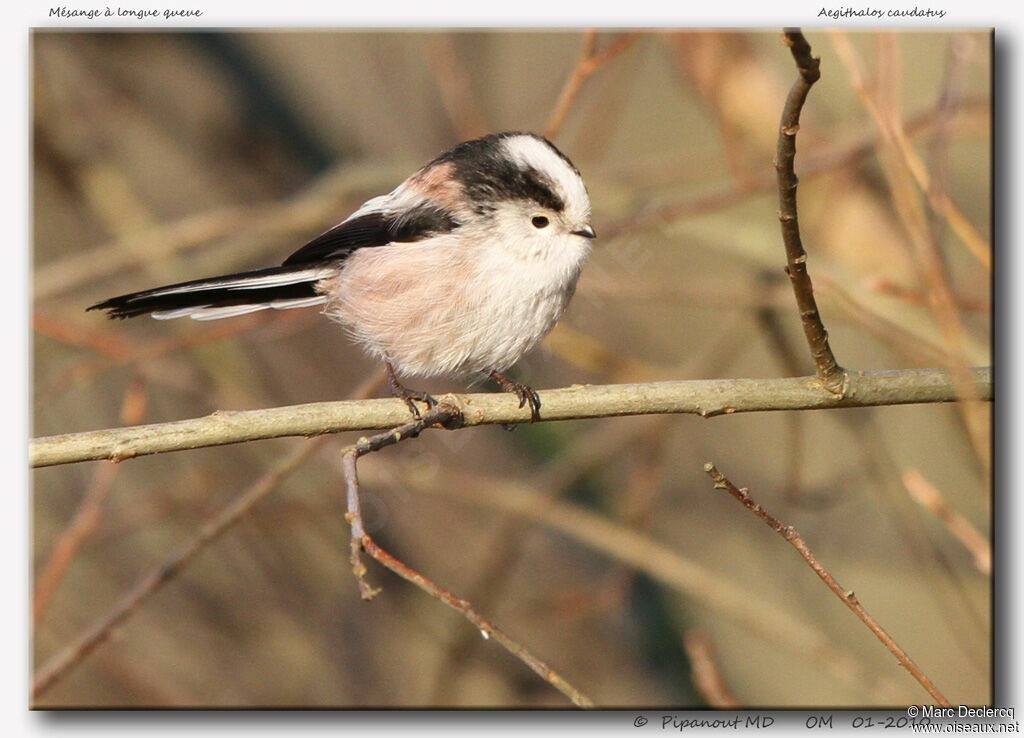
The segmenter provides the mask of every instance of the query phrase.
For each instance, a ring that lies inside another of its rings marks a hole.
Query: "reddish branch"
[[[581,45],[580,58],[563,87],[553,112],[544,131],[544,135],[550,139],[554,138],[561,129],[585,81],[593,74],[632,44],[640,34],[635,32],[621,34],[607,47],[600,51],[596,50],[597,31],[589,30],[584,33]]]
[[[294,471],[319,448],[325,439],[321,438],[300,445],[231,504],[203,525],[199,533],[163,562],[150,569],[117,604],[84,633],[41,666],[34,674],[32,686],[32,697],[37,698],[64,676],[98,646],[108,639],[116,627],[128,619],[146,600],[180,572],[189,562],[212,542],[249,513],[254,505],[273,490],[286,477]]]
[[[854,612],[910,673],[941,706],[950,706],[949,702],[907,654],[892,638],[870,615],[859,602],[853,591],[844,590],[838,582],[815,557],[797,531],[792,526],[784,525],[751,498],[747,489],[738,488],[721,473],[711,462],[704,464],[704,469],[714,481],[716,489],[722,489],[726,491],[796,548],[811,568],[842,601]]]
[[[781,118],[775,165],[777,173],[780,206],[778,214],[787,256],[787,272],[792,283],[804,330],[817,371],[818,378],[827,389],[836,394],[842,394],[845,376],[829,346],[828,335],[820,317],[806,265],[807,255],[802,244],[797,215],[797,191],[798,179],[795,173],[796,135],[799,129],[800,114],[810,88],[820,78],[819,59],[811,56],[811,48],[799,29],[786,29],[783,40],[790,48],[799,73],[788,95]]]
[[[439,426],[451,429],[461,426],[462,416],[458,408],[443,402],[418,419],[394,429],[369,437],[364,437],[345,450],[343,460],[348,510],[346,518],[351,527],[352,537],[350,559],[361,595],[364,600],[371,600],[380,590],[369,585],[365,578],[366,570],[360,559],[360,550],[364,551],[385,567],[461,614],[478,629],[483,638],[495,641],[523,662],[543,679],[567,696],[578,707],[591,707],[594,703],[547,664],[477,613],[468,601],[443,588],[382,549],[364,530],[359,503],[359,486],[356,461],[359,457],[409,438],[414,438],[424,429]]]
[[[120,467],[112,463],[96,466],[89,486],[71,520],[56,538],[50,550],[50,554],[37,579],[33,593],[32,610],[33,623],[38,624],[52,596],[83,544],[93,532],[101,520],[103,506],[116,478]],[[143,418],[146,402],[146,383],[137,376],[125,391],[120,418],[126,424],[137,423]]]
[[[937,488],[916,469],[907,469],[901,476],[903,484],[915,501],[935,516],[946,528],[971,554],[977,569],[988,576],[992,574],[992,552],[990,543],[984,535],[962,515],[952,508]]]
[[[694,686],[711,707],[722,709],[738,709],[744,707],[732,693],[722,676],[717,664],[710,640],[706,634],[691,630],[684,633],[683,644],[690,661],[692,682]]]

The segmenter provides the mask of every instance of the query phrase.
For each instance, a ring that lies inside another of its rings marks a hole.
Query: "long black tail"
[[[184,282],[111,298],[92,306],[87,310],[107,310],[110,318],[128,318],[148,314],[157,319],[168,319],[186,316],[199,320],[224,318],[264,309],[281,309],[305,307],[323,303],[327,298],[316,290],[317,281],[333,274],[335,270],[330,268],[290,265]]]

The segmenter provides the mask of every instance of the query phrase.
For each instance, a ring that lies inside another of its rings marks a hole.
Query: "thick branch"
[[[957,401],[957,391],[947,371],[938,369],[849,372],[845,394],[839,397],[823,388],[817,377],[670,381],[638,384],[579,386],[542,392],[541,420],[561,420],[633,415],[687,413],[705,417],[744,412],[860,407]],[[77,433],[35,439],[30,442],[30,465],[36,467],[103,459],[118,461],[151,454],[290,436],[313,436],[343,431],[388,429],[408,421],[408,407],[398,398],[360,401],[338,401],[245,411],[219,411],[205,417],[160,424]],[[447,396],[462,412],[464,425],[527,423],[530,419],[529,408],[519,408],[517,398],[505,393]],[[991,368],[972,369],[972,399],[992,400]]]
[[[787,256],[787,271],[792,283],[804,330],[817,370],[820,381],[832,392],[839,393],[843,391],[843,373],[830,348],[827,332],[820,318],[806,264],[807,256],[802,243],[797,216],[797,178],[794,167],[796,151],[796,135],[799,129],[800,114],[810,88],[820,78],[819,59],[811,56],[810,46],[799,29],[786,29],[783,39],[790,48],[799,73],[788,95],[781,118],[775,166],[776,165],[780,205],[778,214]]]

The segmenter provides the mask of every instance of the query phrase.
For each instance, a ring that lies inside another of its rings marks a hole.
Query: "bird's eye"
[[[550,221],[547,216],[541,215],[537,215],[532,218],[532,225],[538,229],[542,229],[548,226]]]

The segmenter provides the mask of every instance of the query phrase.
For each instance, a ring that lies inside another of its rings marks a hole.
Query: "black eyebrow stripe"
[[[519,169],[520,175],[513,178],[510,189],[519,191],[525,199],[530,199],[547,208],[557,212],[562,212],[565,208],[565,202],[555,191],[549,179],[533,167],[524,169]]]
[[[507,160],[488,157],[456,164],[457,176],[462,183],[468,199],[475,203],[489,203],[507,199],[531,201],[556,212],[562,212],[565,208],[564,200],[556,193],[548,178],[532,167],[522,168]]]
[[[504,138],[519,135],[529,135],[544,142],[575,171],[568,159],[552,144],[541,137],[530,134],[507,133],[490,135],[479,139],[462,143],[436,158],[428,167],[443,163],[450,163],[454,168],[454,176],[461,184],[468,200],[476,205],[477,209],[492,207],[494,202],[509,199],[530,201],[556,212],[563,212],[566,205],[550,178],[535,168],[522,165],[507,158],[496,144]]]

